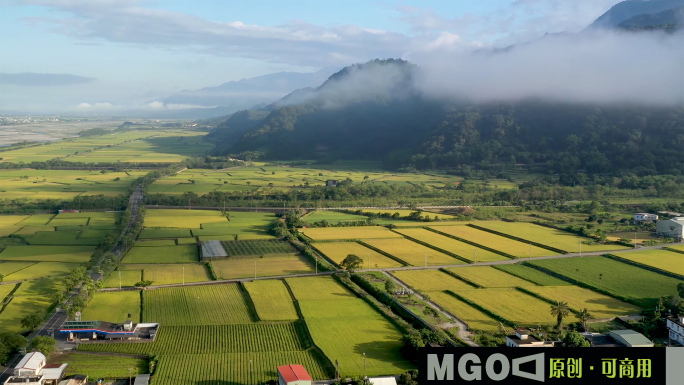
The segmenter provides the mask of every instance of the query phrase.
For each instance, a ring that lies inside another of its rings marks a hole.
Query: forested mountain
[[[243,111],[235,114],[210,136],[219,142],[219,154],[235,154],[245,151],[261,151],[264,159],[315,159],[323,161],[342,159],[358,159],[381,160],[388,169],[412,168],[423,169],[444,168],[466,173],[471,169],[500,170],[519,164],[536,165],[551,173],[559,173],[569,183],[578,182],[592,174],[616,175],[628,173],[639,175],[667,174],[680,176],[684,171],[684,107],[622,106],[597,106],[531,101],[474,105],[466,102],[442,102],[423,97],[411,84],[411,79],[420,69],[402,60],[376,60],[365,64],[349,67],[332,76],[321,86],[309,92],[305,100],[268,111]],[[385,78],[379,78],[380,69]]]
[[[618,24],[618,28],[620,29],[632,31],[651,30],[664,30],[668,32],[674,32],[683,28],[684,26],[684,5],[676,8],[667,10],[656,14],[643,14],[635,16]]]

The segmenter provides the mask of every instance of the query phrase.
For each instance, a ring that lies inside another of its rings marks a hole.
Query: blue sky
[[[0,111],[16,110],[37,111],[48,109],[70,109],[82,103],[103,106],[138,107],[183,89],[194,89],[280,71],[312,72],[322,68],[335,68],[380,57],[401,57],[413,60],[426,53],[468,51],[482,47],[505,46],[535,39],[547,32],[579,31],[615,4],[616,0],[473,0],[443,1],[280,0],[222,1],[194,0],[0,0],[0,46],[3,52],[0,62],[0,75],[27,72],[51,74],[70,74],[93,79],[82,84],[46,87],[0,84]]]

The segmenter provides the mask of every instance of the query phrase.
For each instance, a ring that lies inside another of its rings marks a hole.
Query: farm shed
[[[633,217],[634,221],[638,222],[649,221],[654,221],[658,220],[658,215],[654,214],[646,213],[635,213]]]
[[[42,353],[38,352],[32,352],[25,355],[22,359],[15,367],[13,373],[14,376],[34,376],[40,374],[41,369],[45,366],[46,362],[46,358]]]
[[[277,367],[278,377],[278,385],[312,385],[312,379],[303,366],[299,365],[286,365]]]
[[[338,180],[326,180],[326,187],[336,187],[338,184]]]
[[[53,364],[44,366],[41,372],[44,381],[44,385],[57,385],[59,381],[63,378],[68,364],[64,363],[65,364]]]
[[[228,255],[226,251],[222,245],[220,241],[214,240],[202,242],[201,253],[201,261],[209,261],[222,259],[226,259]]]
[[[137,374],[134,381],[134,385],[147,385],[149,384],[150,376],[149,374]]]
[[[611,337],[620,343],[627,347],[653,347],[654,343],[648,339],[643,335],[633,330],[612,330],[606,334]]]
[[[684,217],[677,217],[675,218],[658,221],[656,224],[656,233],[661,236],[671,237],[677,239],[675,240],[681,241],[684,236]]]

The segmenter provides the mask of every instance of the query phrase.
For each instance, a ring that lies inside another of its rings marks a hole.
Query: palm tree
[[[580,310],[580,311],[577,315],[577,317],[580,321],[582,326],[585,331],[587,330],[586,323],[588,320],[593,318],[593,317],[586,308],[584,308]]]
[[[550,310],[551,315],[557,317],[557,328],[560,329],[562,324],[563,318],[569,315],[570,311],[567,302],[557,301],[555,305],[551,305]]]

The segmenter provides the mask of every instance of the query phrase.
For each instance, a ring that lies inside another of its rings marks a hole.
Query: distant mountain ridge
[[[682,6],[684,6],[684,0],[626,0],[615,5],[609,10],[599,17],[584,30],[596,30],[617,28],[623,22],[639,15],[655,14]]]

